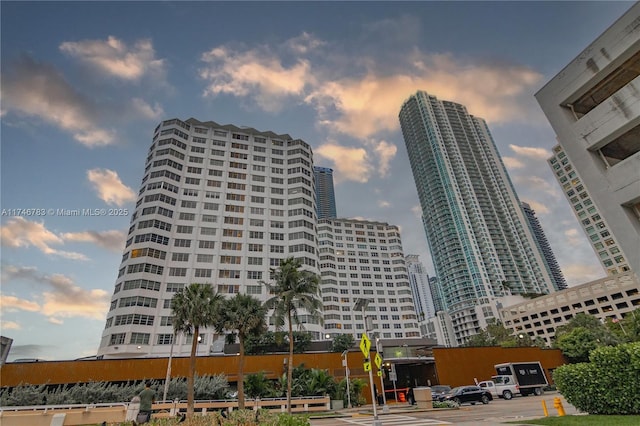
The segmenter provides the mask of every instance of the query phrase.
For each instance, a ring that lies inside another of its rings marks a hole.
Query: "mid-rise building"
[[[488,320],[498,316],[496,298],[507,294],[530,293],[546,294],[555,290],[552,281],[520,205],[518,198],[485,121],[469,114],[462,104],[441,100],[420,90],[403,103],[400,113],[400,123],[420,201],[426,234],[443,298],[443,308],[450,315],[458,344],[462,343],[485,327]]]
[[[626,263],[637,273],[640,268],[640,166],[640,3],[634,3],[629,10],[546,84],[536,95],[537,100],[554,130],[559,144],[588,193],[589,198],[597,208],[598,215],[606,221],[607,231],[615,237],[623,256],[606,269],[611,273],[614,267],[620,273],[620,267]]]
[[[501,309],[501,315],[504,325],[516,335],[525,333],[533,339],[542,337],[549,346],[554,341],[556,328],[569,322],[576,314],[581,313],[592,315],[604,321],[606,318],[621,319],[640,307],[640,282],[636,274],[632,272],[628,272],[593,281],[544,296],[514,304]]]
[[[317,215],[318,219],[331,218],[337,218],[335,196],[333,178],[333,170],[329,168],[315,166],[314,171],[316,191]]]
[[[358,299],[370,299],[365,312],[370,322],[367,328],[371,335],[384,339],[420,338],[420,333],[399,231],[397,227],[386,223],[351,219],[323,219],[318,221],[319,258],[321,275],[321,285],[324,310],[324,324],[325,332],[332,336],[339,334],[352,334],[356,340],[360,339],[364,330],[365,322],[362,312],[354,309]]]
[[[557,290],[567,289],[567,284],[542,227],[534,211],[529,204],[525,202],[521,202],[521,205],[535,238],[537,244],[543,255],[543,259],[546,267],[550,274],[553,281],[554,288]]]
[[[306,142],[287,135],[207,121],[171,119],[157,125],[143,168],[144,172],[101,341],[97,355],[107,358],[122,357],[167,356],[174,345],[173,354],[189,353],[190,336],[181,336],[174,342],[170,301],[175,293],[191,283],[208,283],[225,296],[243,293],[265,300],[270,296],[261,281],[269,281],[269,268],[279,266],[282,259],[293,257],[301,259],[306,269],[318,274],[315,194],[312,149]],[[198,354],[221,350],[222,339],[211,329],[202,330]],[[323,327],[302,315],[307,329],[319,340]]]
[[[593,200],[588,189],[583,182],[578,172],[570,161],[561,145],[556,145],[553,149],[553,156],[548,159],[548,163],[551,167],[558,182],[562,188],[562,190],[597,256],[607,275],[613,275],[631,270],[628,260],[606,220]]]

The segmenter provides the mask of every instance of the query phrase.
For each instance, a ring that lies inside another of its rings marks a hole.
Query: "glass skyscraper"
[[[539,247],[543,254],[543,258],[553,280],[553,285],[556,290],[562,290],[567,288],[567,284],[546,236],[542,227],[534,211],[528,203],[521,202],[521,205],[531,228],[534,236]]]
[[[317,214],[318,219],[337,218],[333,178],[333,170],[329,168],[314,166]]]
[[[422,210],[424,226],[443,300],[443,308],[450,315],[458,344],[462,343],[485,327],[489,319],[498,317],[498,297],[512,294],[531,293],[548,293],[554,290],[551,277],[544,264],[543,257],[531,232],[515,191],[485,121],[469,114],[463,105],[441,100],[421,90],[407,99],[402,106],[399,117]]]

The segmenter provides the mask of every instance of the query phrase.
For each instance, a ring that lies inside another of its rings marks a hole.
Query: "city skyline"
[[[605,276],[546,163],[556,138],[532,95],[633,4],[628,2],[548,3],[252,3],[249,14],[243,3],[68,3],[2,2],[2,159],[2,334],[15,340],[10,358],[70,359],[96,354],[141,177],[140,163],[151,144],[153,127],[163,120],[196,118],[289,134],[312,145],[316,165],[333,168],[339,216],[386,222],[400,226],[405,254],[418,254],[429,272],[433,272],[397,118],[402,101],[419,89],[465,104],[471,113],[486,119],[521,198],[535,209],[570,286]],[[174,23],[179,30],[168,30],[155,22]]]

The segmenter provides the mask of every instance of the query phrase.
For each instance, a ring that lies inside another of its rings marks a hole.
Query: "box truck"
[[[532,394],[541,395],[544,388],[549,385],[540,362],[516,362],[512,363],[505,363],[494,365],[497,375],[493,376],[490,381],[479,382],[478,386],[492,393],[493,396],[500,397],[509,400],[515,395],[520,395],[524,396]]]

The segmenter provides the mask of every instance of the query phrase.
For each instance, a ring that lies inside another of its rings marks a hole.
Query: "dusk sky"
[[[1,2],[1,253],[0,334],[14,339],[10,358],[73,359],[96,354],[114,285],[153,130],[162,119],[189,118],[287,133],[312,145],[316,165],[333,168],[338,215],[381,221],[400,226],[405,254],[418,254],[430,273],[434,272],[420,218],[419,203],[397,117],[403,101],[419,89],[466,106],[470,113],[486,119],[520,197],[534,208],[570,286],[580,284],[605,275],[546,162],[557,140],[533,95],[630,7],[632,2],[56,2]],[[61,209],[96,209],[95,216],[62,216]]]

